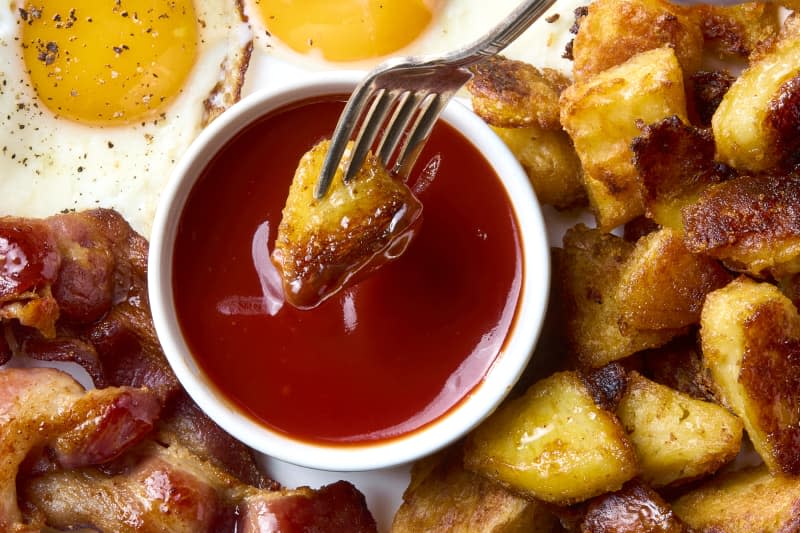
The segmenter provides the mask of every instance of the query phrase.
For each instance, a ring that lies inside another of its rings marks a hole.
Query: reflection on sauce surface
[[[437,158],[438,174],[419,196],[425,208],[420,232],[402,257],[309,312],[286,305],[274,316],[256,312],[220,313],[217,305],[235,298],[251,303],[263,293],[251,258],[252,235],[265,220],[276,229],[298,159],[320,139],[331,134],[343,104],[335,101],[315,101],[271,114],[237,137],[214,159],[196,185],[183,211],[176,241],[173,277],[175,301],[180,325],[198,363],[220,390],[253,418],[301,440],[345,443],[384,439],[416,430],[447,412],[479,384],[501,348],[512,323],[522,280],[522,260],[515,218],[504,189],[485,160],[458,132],[440,122],[419,159],[418,169]]]

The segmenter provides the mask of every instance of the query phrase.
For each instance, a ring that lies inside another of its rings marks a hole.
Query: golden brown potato
[[[708,185],[722,181],[724,176],[721,167],[714,162],[715,146],[711,131],[696,128],[685,124],[677,117],[673,116],[643,127],[640,135],[633,140],[631,147],[634,157],[633,162],[642,183],[643,199],[647,215],[660,225],[679,230],[683,227],[681,209],[696,200],[699,195]]]
[[[626,483],[620,491],[600,496],[588,502],[587,508],[578,528],[581,533],[688,533],[685,525],[674,513],[668,504],[652,489],[637,479]]]
[[[579,29],[573,43],[573,76],[576,82],[582,82],[609,68],[623,63],[638,53],[667,46],[674,49],[681,67],[687,75],[699,69],[702,55],[703,37],[698,20],[685,8],[660,0],[596,0],[589,5],[588,14],[580,20]]]
[[[640,134],[638,123],[649,124],[674,115],[686,122],[686,107],[682,73],[674,52],[671,48],[666,47],[640,53],[624,63],[571,86],[561,94],[561,122],[573,141],[584,170],[584,178],[591,206],[601,228],[608,230],[626,222],[644,213],[641,187],[637,172],[632,163],[631,141]]]
[[[337,170],[329,191],[323,199],[317,201],[312,194],[330,143],[326,140],[319,143],[303,156],[293,179],[278,231],[272,258],[282,278],[286,300],[297,308],[314,307],[354,279],[355,275],[363,276],[386,260],[386,251],[391,249],[391,256],[399,256],[411,240],[422,213],[422,206],[403,182],[392,177],[372,154],[368,156],[363,166],[349,184],[344,184],[342,166]]]
[[[555,518],[542,503],[518,496],[501,486],[481,476],[464,470],[461,449],[452,449],[432,456],[414,465],[411,474],[411,481],[403,496],[403,503],[395,515],[391,531],[395,533],[438,533],[521,533],[534,531],[541,532],[551,531],[555,525]]]
[[[630,372],[628,387],[616,411],[637,452],[643,480],[654,487],[661,487],[680,481],[692,480],[714,472],[720,467],[730,461],[739,453],[742,435],[742,422],[722,407],[713,403],[699,400],[649,380],[636,372]]]
[[[560,129],[549,131],[536,126],[521,128],[492,128],[506,144],[524,168],[533,186],[539,201],[544,204],[549,204],[561,209],[586,205],[586,194],[582,181],[582,170],[580,161],[567,134]]]
[[[697,533],[785,533],[797,531],[800,502],[800,478],[792,477],[772,476],[763,466],[718,476],[672,502],[673,511]]]
[[[635,454],[619,422],[614,415],[598,407],[578,374],[574,372],[561,372],[539,381],[521,397],[506,403],[469,436],[465,448],[465,467],[531,497],[562,505],[585,500],[608,491],[617,490],[637,473]]]
[[[683,208],[682,214],[687,247],[695,253],[703,253],[722,260],[730,268],[758,275],[768,272],[776,276],[780,276],[800,271],[800,174],[745,176],[706,188],[696,202]]]
[[[560,130],[558,101],[560,93],[570,84],[569,79],[557,71],[547,68],[540,70],[525,62],[508,59],[501,56],[495,56],[484,60],[473,68],[474,77],[466,85],[472,97],[473,110],[490,125],[506,128],[537,126],[542,129]]]
[[[763,43],[777,35],[780,29],[777,5],[770,3],[751,2],[734,6],[724,6],[701,5],[692,8],[699,17],[704,38],[721,57],[739,56],[746,57]]]
[[[562,297],[567,317],[567,338],[570,351],[576,355],[582,366],[597,368],[645,349],[661,346],[673,337],[685,332],[685,328],[662,330],[648,330],[640,331],[628,327],[623,335],[619,326],[623,311],[615,297],[622,282],[621,274],[634,250],[634,245],[620,238],[595,229],[589,229],[582,225],[578,225],[567,232],[564,238],[564,249],[560,274]]]
[[[796,60],[800,55],[800,31],[796,22],[790,22],[781,37],[768,53],[760,56],[733,84],[725,95],[712,119],[712,126],[717,145],[718,159],[738,169],[754,172],[764,171],[777,167],[788,167],[797,162],[800,138],[800,63]]]
[[[717,261],[707,256],[692,254],[684,245],[682,236],[676,231],[669,228],[663,228],[640,239],[621,270],[619,284],[613,297],[619,308],[620,320],[619,325],[624,335],[629,330],[652,330],[675,329],[699,323],[701,308],[707,294],[726,285],[733,278]]]
[[[719,398],[741,418],[754,447],[774,474],[800,474],[800,409],[800,318],[794,305],[775,286],[768,283],[758,283],[742,276],[726,287],[708,295],[702,314],[700,335],[705,363],[709,368],[718,391]]]

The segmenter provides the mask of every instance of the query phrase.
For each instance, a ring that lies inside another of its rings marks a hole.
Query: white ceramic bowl
[[[319,96],[351,93],[362,74],[342,71],[323,74],[279,89],[255,93],[243,99],[209,125],[193,143],[177,165],[160,200],[152,232],[149,260],[149,285],[150,303],[157,333],[167,357],[178,378],[193,399],[215,421],[232,435],[256,450],[288,462],[316,469],[340,471],[362,471],[392,466],[412,461],[435,451],[463,436],[492,412],[509,392],[527,365],[539,334],[545,311],[549,287],[549,251],[542,216],[535,195],[523,170],[507,148],[482,120],[460,103],[452,101],[441,117],[459,131],[481,152],[503,182],[516,215],[522,241],[524,276],[516,318],[503,349],[483,380],[471,394],[442,417],[415,432],[386,441],[343,446],[316,444],[295,440],[260,424],[242,413],[234,404],[222,395],[198,366],[186,344],[177,320],[173,298],[172,275],[173,248],[178,222],[186,200],[196,180],[215,154],[238,132],[257,118],[291,103]]]

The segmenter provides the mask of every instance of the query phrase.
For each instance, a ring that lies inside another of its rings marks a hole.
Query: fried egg
[[[520,4],[520,0],[495,0],[491,2],[476,0],[341,0],[334,2],[327,0],[245,0],[245,9],[254,27],[259,52],[311,70],[343,68],[368,69],[390,56],[446,53],[466,45],[483,35]],[[503,53],[509,57],[527,61],[539,67],[557,68],[567,73],[571,71],[571,63],[562,57],[565,45],[572,38],[568,30],[574,21],[573,11],[585,0],[560,0]]]
[[[59,211],[103,206],[117,209],[143,234],[148,236],[159,193],[175,162],[203,127],[239,97],[252,46],[252,35],[239,4],[226,0],[107,0],[17,0],[0,5],[0,130],[0,213],[42,217]]]

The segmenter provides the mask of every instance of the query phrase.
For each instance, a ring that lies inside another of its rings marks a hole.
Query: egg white
[[[259,54],[264,54],[303,70],[353,69],[366,71],[391,56],[438,54],[448,52],[466,45],[482,36],[520,4],[520,0],[495,0],[488,2],[481,0],[443,0],[433,3],[434,18],[429,28],[416,41],[388,56],[355,62],[341,63],[327,61],[319,54],[300,54],[293,51],[271,35],[253,7],[252,0],[247,0],[244,8],[254,28],[256,47]],[[502,53],[506,56],[528,62],[538,67],[556,68],[567,74],[571,73],[571,62],[563,58],[564,47],[572,36],[568,31],[574,20],[574,8],[587,4],[586,0],[559,0],[519,38]],[[287,73],[303,75],[290,67]]]
[[[197,0],[195,8],[199,21],[197,60],[181,92],[166,110],[165,117],[141,123],[117,126],[90,126],[57,117],[41,103],[31,85],[21,53],[17,6],[13,1],[0,4],[0,132],[0,214],[42,217],[64,210],[103,207],[116,208],[143,236],[149,234],[159,194],[177,160],[206,123],[238,98],[251,47],[252,35],[235,2],[228,0]]]

